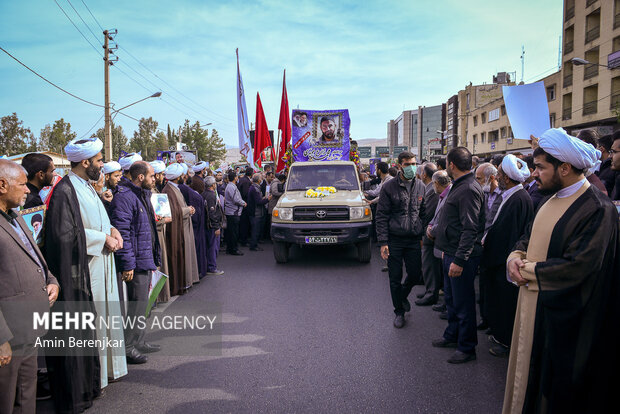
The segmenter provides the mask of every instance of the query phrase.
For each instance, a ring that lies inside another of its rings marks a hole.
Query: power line
[[[105,113],[104,113],[87,132],[82,135],[79,139],[82,139],[86,137],[99,123],[103,118],[105,115]]]
[[[100,23],[98,21],[93,14],[90,9],[83,0],[81,0],[84,5],[93,19],[95,21],[102,31],[103,32],[104,30]]]
[[[93,36],[98,44],[101,45],[100,41],[99,39],[91,29],[90,27],[84,20],[79,13],[72,4],[70,0],[67,0],[67,1],[71,7],[83,23]]]
[[[104,108],[104,106],[84,99],[71,93],[50,81],[26,65],[7,51],[4,48],[0,47],[0,49],[9,56],[31,72],[42,79],[46,82],[65,93],[79,100],[94,106]]]
[[[80,34],[101,57],[103,57],[103,56],[99,50],[94,46],[82,32],[68,15],[56,0],[53,0],[67,18]]]

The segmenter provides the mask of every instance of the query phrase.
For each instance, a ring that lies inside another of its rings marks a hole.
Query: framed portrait
[[[313,113],[313,132],[319,145],[340,145],[344,136],[342,125],[342,112],[326,112],[320,113]]]
[[[155,214],[161,217],[172,217],[170,205],[169,200],[167,194],[157,193],[152,193],[151,198],[151,202],[153,206]]]
[[[45,218],[46,209],[46,205],[43,205],[35,207],[29,209],[21,210],[20,214],[26,223],[26,224],[32,233],[34,239],[38,245],[42,245],[43,239],[43,229]]]

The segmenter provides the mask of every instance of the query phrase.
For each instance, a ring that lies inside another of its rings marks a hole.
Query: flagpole
[[[279,158],[279,154],[280,140],[281,131],[282,130],[278,129],[277,142],[277,144],[275,148],[274,170],[274,172],[276,171],[278,163]]]

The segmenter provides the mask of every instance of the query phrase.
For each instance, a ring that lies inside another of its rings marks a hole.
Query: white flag
[[[239,67],[238,49],[236,50],[237,56],[237,102],[238,122],[239,144],[240,153],[246,158],[250,166],[254,166],[253,157],[253,151],[251,145],[249,126],[243,85]]]

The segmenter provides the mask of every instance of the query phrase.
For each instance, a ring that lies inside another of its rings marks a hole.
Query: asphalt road
[[[129,366],[129,374],[120,381],[109,385],[105,396],[95,402],[89,413],[110,413],[117,412],[150,413],[320,412],[427,413],[500,413],[501,409],[507,361],[490,356],[486,335],[479,334],[478,357],[476,361],[456,366],[445,362],[453,350],[431,348],[431,341],[441,336],[446,323],[429,307],[414,307],[407,315],[407,325],[399,330],[392,326],[393,317],[386,273],[381,272],[382,260],[374,246],[372,263],[364,265],[357,262],[354,247],[293,248],[289,264],[277,265],[273,259],[271,244],[263,244],[265,252],[251,252],[244,248],[245,255],[240,257],[220,255],[218,266],[226,272],[224,276],[209,276],[170,305],[170,309],[194,303],[221,303],[223,310],[221,356],[205,356],[205,347],[214,347],[195,336],[182,339],[196,350],[194,354],[180,357],[151,354],[148,364]],[[155,341],[165,347],[175,346],[167,338]],[[422,287],[416,287],[410,298],[412,302]]]

